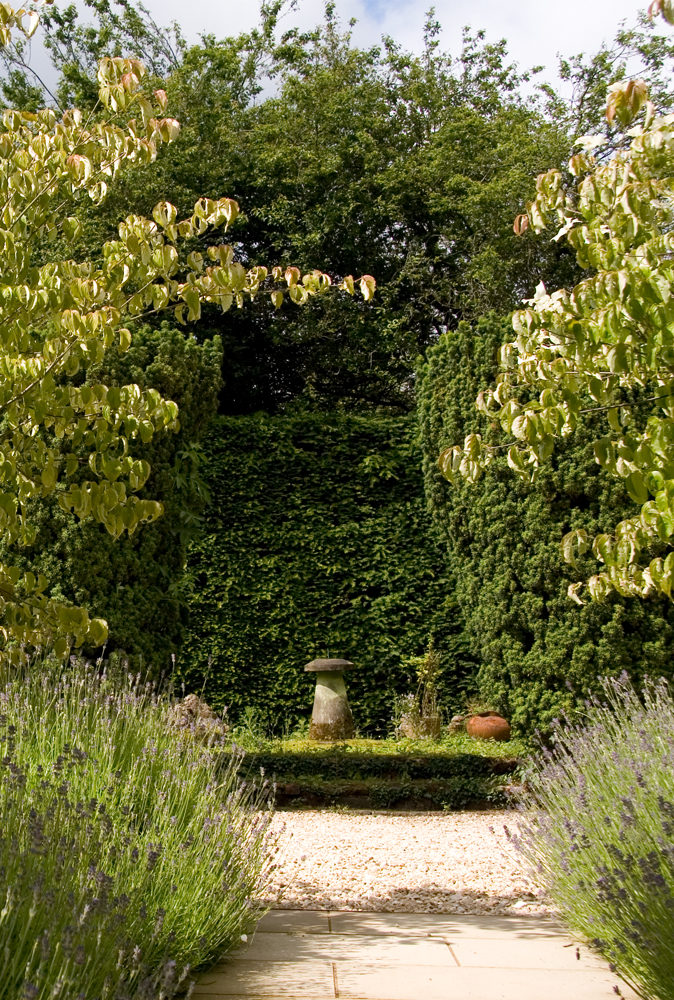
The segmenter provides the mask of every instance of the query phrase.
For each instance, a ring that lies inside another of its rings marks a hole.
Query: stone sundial
[[[353,718],[348,703],[343,672],[354,667],[353,662],[342,659],[314,659],[304,667],[305,672],[316,672],[316,687],[309,736],[310,740],[326,742],[350,739],[354,734]]]

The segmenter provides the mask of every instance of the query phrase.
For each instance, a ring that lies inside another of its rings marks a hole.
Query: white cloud
[[[433,5],[443,29],[443,47],[456,53],[460,44],[462,26],[468,25],[475,29],[485,29],[489,40],[507,39],[509,52],[522,68],[544,64],[552,77],[557,65],[557,54],[570,55],[583,51],[590,53],[598,49],[602,41],[612,39],[619,20],[636,21],[638,11],[646,6],[632,0],[565,0],[564,4],[543,0],[337,0],[337,12],[345,25],[352,16],[359,20],[353,37],[359,45],[377,44],[383,34],[389,34],[406,48],[418,51],[421,47],[426,9]],[[225,0],[215,4],[210,0],[192,0],[187,6],[178,0],[145,0],[159,21],[178,20],[190,39],[202,32],[223,36],[250,29],[258,22],[258,0]],[[311,27],[322,20],[325,0],[299,0],[298,11],[287,15],[282,23]]]
[[[554,79],[558,53],[568,56],[583,51],[590,54],[598,49],[602,41],[612,39],[619,21],[635,22],[638,11],[647,5],[630,0],[566,0],[563,4],[546,0],[336,0],[337,13],[344,26],[353,16],[359,21],[353,35],[356,44],[367,46],[379,43],[383,34],[389,34],[406,49],[420,51],[426,10],[432,5],[443,28],[442,45],[448,51],[457,53],[460,47],[461,30],[464,25],[486,30],[488,40],[496,41],[505,36],[511,57],[524,69],[540,63],[547,67],[546,77]],[[192,0],[187,4],[179,0],[144,0],[160,25],[177,20],[189,41],[195,41],[201,33],[223,37],[252,29],[259,21],[259,0]],[[298,0],[297,10],[286,15],[281,23],[285,26],[313,27],[322,21],[326,0]]]

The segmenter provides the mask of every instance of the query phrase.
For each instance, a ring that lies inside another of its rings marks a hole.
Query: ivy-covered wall
[[[310,714],[315,676],[302,671],[308,660],[329,655],[350,658],[357,666],[347,676],[347,687],[358,730],[379,734],[391,728],[394,694],[414,690],[414,679],[404,660],[423,652],[431,636],[443,656],[442,698],[449,712],[461,706],[474,669],[446,573],[443,549],[431,541],[413,418],[304,415],[291,417],[219,417],[204,444],[207,457],[204,467],[211,493],[203,536],[189,550],[190,621],[177,665],[177,682],[200,692],[219,710],[227,705],[230,718],[239,719],[248,708],[279,734]]]
[[[576,573],[561,558],[560,539],[570,529],[584,527],[592,534],[606,530],[635,508],[620,481],[611,478],[595,462],[591,441],[601,432],[589,419],[573,438],[560,443],[534,486],[523,484],[507,466],[504,450],[477,483],[452,486],[440,475],[437,462],[441,450],[477,430],[494,446],[506,441],[499,430],[481,419],[475,407],[476,394],[493,382],[499,346],[513,335],[508,321],[491,317],[472,327],[466,324],[444,335],[428,354],[418,385],[418,408],[429,509],[447,547],[456,595],[462,608],[473,648],[481,664],[478,679],[482,695],[506,712],[517,727],[546,726],[554,716],[596,687],[597,677],[627,671],[636,681],[645,674],[673,677],[674,605],[663,599],[622,599],[613,594],[604,604],[590,603],[580,608],[567,597],[568,583],[588,576],[596,564],[587,558]]]

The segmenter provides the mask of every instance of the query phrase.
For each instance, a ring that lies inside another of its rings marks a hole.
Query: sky
[[[450,52],[459,50],[462,26],[468,25],[475,29],[485,29],[489,41],[507,38],[510,55],[523,69],[538,64],[546,64],[551,79],[556,70],[558,52],[566,56],[581,52],[592,53],[600,47],[602,40],[612,40],[619,20],[635,23],[638,11],[647,8],[648,0],[532,0],[360,0],[359,0],[336,0],[337,13],[345,24],[354,16],[358,21],[353,38],[361,45],[377,44],[383,34],[389,34],[406,49],[417,51],[421,48],[425,13],[431,5],[435,5],[436,15],[443,27],[442,44]],[[211,33],[222,37],[252,28],[258,21],[259,0],[179,0],[144,0],[159,24],[175,19],[180,23],[187,38],[196,40],[200,33]],[[297,11],[286,16],[284,24],[310,27],[321,21],[325,0],[297,0]]]
[[[429,7],[434,6],[437,18],[442,26],[441,48],[450,53],[460,53],[462,28],[468,26],[475,30],[485,29],[487,41],[507,40],[510,58],[523,70],[542,65],[546,68],[535,80],[551,82],[564,94],[557,75],[558,57],[581,53],[594,54],[604,41],[612,41],[620,21],[635,25],[640,10],[645,10],[650,0],[335,0],[336,12],[345,28],[352,17],[357,21],[353,35],[355,44],[362,46],[376,45],[388,34],[406,50],[420,52],[423,44],[423,28]],[[197,42],[200,35],[207,34],[223,37],[250,30],[259,23],[259,0],[158,0],[142,0],[158,24],[165,26],[176,20],[188,42]],[[282,27],[312,28],[323,20],[325,0],[286,0],[290,8],[281,21]],[[31,45],[30,63],[52,87],[57,80],[41,43],[39,30]],[[84,9],[83,0],[55,0],[57,7],[73,3]],[[660,21],[661,29],[667,31],[664,21]]]

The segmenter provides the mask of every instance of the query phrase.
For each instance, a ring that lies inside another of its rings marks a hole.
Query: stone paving
[[[613,975],[604,962],[570,938],[562,926],[547,918],[527,916],[460,915],[273,910],[262,919],[251,942],[223,963],[202,974],[193,996],[202,1000],[408,1000],[608,1000],[615,997],[615,984],[627,1000],[636,1000],[636,995]]]

